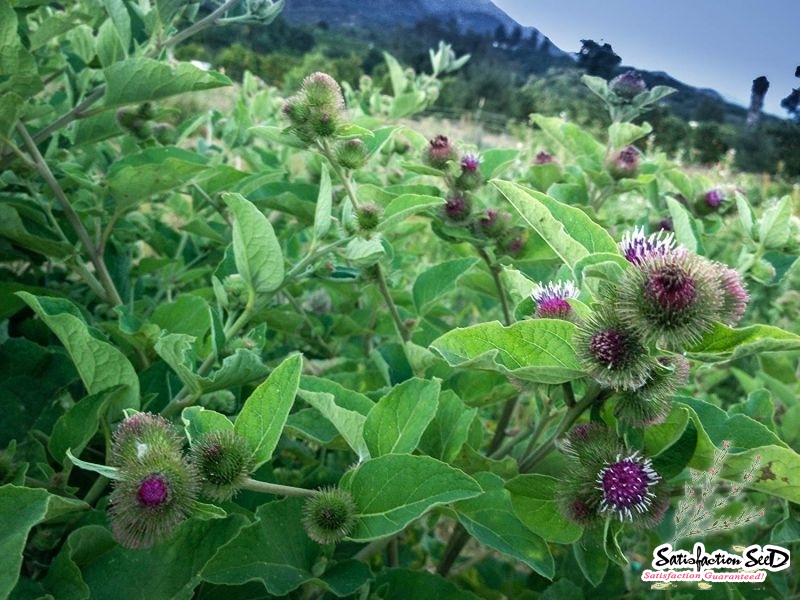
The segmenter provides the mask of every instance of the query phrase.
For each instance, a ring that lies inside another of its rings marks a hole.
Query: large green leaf
[[[398,223],[413,215],[443,205],[443,199],[439,197],[416,194],[403,194],[393,199],[386,207],[377,230],[382,231],[389,229]]]
[[[687,350],[687,357],[706,362],[716,362],[729,361],[752,355],[760,355],[766,352],[783,351],[795,351],[800,350],[800,336],[773,326],[760,324],[738,329],[731,328],[721,324],[717,324],[696,344]]]
[[[457,279],[479,261],[475,257],[465,257],[443,262],[427,269],[419,274],[413,285],[412,292],[413,300],[419,314],[424,314],[435,305],[440,298],[456,287]]]
[[[390,453],[399,454],[411,453],[416,449],[425,430],[435,415],[438,407],[440,382],[413,378],[394,386],[371,410],[364,424],[364,438],[371,455],[375,457]]]
[[[263,504],[256,510],[256,521],[220,549],[214,558],[203,569],[201,575],[205,581],[230,586],[237,586],[253,580],[261,582],[271,597],[284,597],[299,586],[310,581],[340,597],[352,594],[373,577],[366,563],[350,560],[340,561],[320,574],[317,569],[320,547],[308,537],[302,526],[303,510],[303,500],[289,498]]]
[[[235,431],[249,441],[254,453],[254,459],[256,467],[269,460],[277,444],[297,393],[302,363],[302,355],[296,354],[285,359],[262,384],[257,387],[245,402],[234,424]]]
[[[543,383],[561,383],[582,377],[583,373],[571,341],[575,328],[575,324],[562,320],[530,319],[505,327],[496,321],[483,323],[469,327],[453,329],[431,343],[431,347],[440,353],[451,366],[494,370],[528,381]]]
[[[154,195],[174,189],[187,183],[207,168],[207,160],[194,152],[174,147],[147,148],[136,154],[127,155],[113,163],[109,169],[107,179],[110,194],[115,204],[122,210],[132,209],[137,202],[150,199]]]
[[[478,596],[473,593],[458,587],[450,580],[424,570],[415,570],[399,568],[384,568],[379,573],[374,584],[373,588],[381,591],[381,600],[445,600],[479,600]]]
[[[425,431],[420,441],[419,448],[427,454],[445,462],[451,463],[456,457],[464,444],[468,439],[470,427],[477,414],[477,408],[468,408],[453,390],[443,390],[440,395],[438,408],[435,416]]]
[[[104,99],[104,104],[109,107],[152,101],[188,92],[206,90],[231,85],[231,80],[222,74],[203,70],[188,63],[179,63],[173,67],[163,61],[142,57],[135,57],[115,63],[104,69],[107,86],[107,90]]]
[[[87,505],[80,501],[53,495],[43,489],[24,488],[11,485],[5,485],[0,488],[0,520],[3,524],[3,534],[0,538],[0,597],[7,598],[17,582],[28,535],[32,528],[43,521],[71,512],[88,509]]]
[[[233,429],[234,424],[227,416],[212,410],[199,406],[192,406],[184,409],[181,414],[181,418],[187,438],[190,443],[206,433],[214,431]]]
[[[76,315],[80,314],[77,308],[65,299],[46,297],[37,297],[24,291],[16,294],[25,301],[57,336],[69,353],[89,394],[96,394],[117,386],[122,386],[109,405],[109,416],[112,421],[121,415],[121,411],[126,408],[138,409],[140,405],[138,377],[133,367],[125,355],[112,345],[93,336],[86,323]]]
[[[537,474],[525,474],[516,477],[507,482],[505,488],[510,494],[510,503],[516,516],[527,527],[547,541],[566,544],[574,543],[581,537],[583,528],[566,519],[561,513],[554,502],[556,479],[545,475]]]
[[[569,268],[589,254],[600,253],[620,254],[619,248],[607,231],[596,223],[583,211],[578,208],[559,202],[547,195],[511,182],[499,180],[491,181],[508,200],[527,224],[535,230],[562,260]]]
[[[237,193],[229,193],[222,196],[236,217],[233,228],[233,248],[237,270],[249,287],[256,293],[266,293],[274,291],[280,287],[284,278],[284,261],[281,248],[271,224],[264,214],[253,204]]]
[[[26,248],[44,256],[55,258],[65,258],[75,251],[73,246],[68,242],[47,237],[29,231],[16,209],[9,204],[0,204],[0,235]],[[2,102],[0,98],[0,115],[2,115]]]
[[[752,479],[745,483],[746,487],[761,492],[774,495],[785,499],[793,503],[800,503],[800,454],[789,448],[776,445],[754,447],[744,452],[734,453],[729,453],[725,458],[721,477],[725,478],[734,482],[743,482],[743,474],[749,470],[758,458],[759,462],[753,473]]]
[[[107,410],[108,406],[113,400],[117,392],[122,390],[125,386],[118,386],[86,397],[78,401],[70,410],[60,417],[54,426],[52,433],[48,441],[48,450],[55,459],[63,464],[68,449],[79,455],[97,431]]]
[[[486,491],[479,496],[458,502],[455,506],[459,521],[471,535],[481,543],[525,564],[544,577],[552,578],[555,572],[554,561],[547,544],[544,539],[525,526],[512,509],[512,499],[507,490],[503,489],[503,480],[498,476],[485,473],[480,475],[479,481]]]
[[[549,136],[568,150],[575,157],[587,156],[599,166],[604,161],[606,150],[603,145],[577,124],[568,122],[559,117],[551,117],[535,114],[530,119]]]
[[[350,537],[357,541],[367,541],[395,534],[436,506],[476,496],[482,493],[482,488],[475,480],[463,472],[428,456],[390,454],[363,462],[343,477],[339,486],[351,492],[359,509],[359,519]]]
[[[360,412],[346,408],[340,405],[338,399],[330,392],[316,392],[300,389],[298,393],[300,397],[315,409],[333,425],[348,445],[356,454],[361,461],[369,458],[370,454],[364,435],[364,426],[367,417]]]

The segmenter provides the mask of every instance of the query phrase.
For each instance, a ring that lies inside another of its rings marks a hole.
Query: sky
[[[697,87],[714,89],[729,101],[748,107],[753,79],[765,75],[771,84],[765,99],[764,111],[785,118],[789,116],[779,102],[800,85],[800,78],[794,78],[795,69],[800,63],[800,0],[493,0],[493,3],[522,25],[535,27],[561,49],[568,52],[578,52],[583,38],[609,43],[625,65],[653,71],[665,71],[679,81]]]

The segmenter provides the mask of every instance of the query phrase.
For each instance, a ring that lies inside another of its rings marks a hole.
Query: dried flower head
[[[208,432],[199,437],[192,446],[190,453],[190,461],[196,468],[202,481],[202,495],[216,501],[226,501],[235,496],[253,468],[253,451],[246,440],[232,429],[226,429]]]
[[[545,285],[540,284],[535,287],[531,293],[532,298],[536,304],[534,316],[538,318],[551,318],[571,320],[574,316],[574,312],[568,300],[578,298],[579,292],[574,282],[570,281],[559,281],[557,282],[549,282]]]
[[[357,520],[357,507],[351,493],[337,488],[327,488],[320,491],[305,502],[304,510],[303,525],[309,537],[318,543],[323,544],[335,543],[341,540],[351,532]]]

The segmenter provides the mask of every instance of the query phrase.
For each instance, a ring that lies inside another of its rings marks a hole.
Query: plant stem
[[[475,246],[477,252],[487,265],[496,287],[501,305],[503,315],[504,323],[507,326],[511,324],[513,320],[509,306],[505,288],[500,277],[500,268],[498,264],[494,262],[483,247]]]
[[[352,558],[363,562],[368,562],[372,557],[383,550],[396,536],[389,536],[387,537],[374,540],[359,550]]]
[[[471,537],[462,524],[458,522],[448,541],[442,560],[437,568],[437,574],[441,576],[446,577],[452,567],[463,549]]]
[[[247,477],[240,488],[243,489],[260,493],[296,497],[313,497],[320,493],[316,490],[312,490],[259,481]]]
[[[102,494],[106,487],[109,481],[109,479],[102,475],[99,475],[91,487],[87,492],[83,499],[88,505],[94,505]]]
[[[321,152],[325,157],[340,180],[351,203],[354,211],[357,211],[359,207],[359,202],[353,186],[352,181],[349,176],[341,167],[335,159],[334,155],[330,147],[328,140],[323,138],[317,142]]]
[[[188,38],[213,25],[218,20],[231,8],[240,1],[238,0],[229,0],[214,11],[202,19],[196,22],[182,31],[174,35],[166,40],[161,44],[159,49],[162,49],[174,46]]]
[[[404,342],[409,342],[411,339],[411,334],[402,319],[395,304],[387,285],[383,271],[379,263],[376,263],[375,268],[376,282],[379,291],[385,301],[391,316],[400,335]]]
[[[85,250],[96,271],[98,279],[104,290],[104,300],[115,306],[122,304],[122,300],[112,280],[101,255],[96,248],[83,224],[60,185],[52,173],[47,163],[24,125],[19,121],[16,127],[28,152],[33,159],[35,168],[52,190],[60,207]]]

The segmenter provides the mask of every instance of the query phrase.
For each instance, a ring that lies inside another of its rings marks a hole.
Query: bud
[[[457,223],[464,223],[468,221],[472,213],[472,204],[469,198],[464,195],[457,195],[446,198],[443,209],[443,215],[446,220]]]
[[[335,159],[338,164],[344,168],[349,169],[357,169],[362,167],[366,162],[368,155],[368,150],[364,142],[358,139],[352,139],[341,142],[337,145],[335,151]]]
[[[196,468],[202,482],[202,495],[219,502],[229,500],[235,496],[253,468],[253,452],[246,440],[232,429],[209,431],[200,436],[192,446],[190,453],[190,461]]]
[[[630,70],[612,79],[609,83],[609,89],[620,100],[624,103],[628,103],[634,99],[637,95],[647,90],[647,86],[639,73],[634,70]]]
[[[609,156],[607,163],[607,168],[611,176],[617,180],[625,178],[634,178],[638,174],[640,159],[640,152],[635,146],[631,145]]]
[[[173,532],[176,527],[190,515],[197,492],[198,476],[193,467],[185,461],[179,453],[165,451],[157,454],[149,452],[140,463],[125,463],[120,468],[121,479],[115,481],[109,498],[108,515],[112,532],[117,541],[128,548],[147,548],[162,541]]]
[[[168,123],[161,122],[155,124],[153,128],[153,135],[157,142],[162,145],[170,145],[174,144],[177,138],[176,132],[174,127]]]
[[[377,205],[373,203],[365,203],[358,208],[357,213],[357,221],[359,229],[363,232],[371,232],[375,230],[380,223],[382,213],[382,209]]]
[[[184,440],[171,423],[159,415],[148,413],[136,413],[121,422],[113,435],[109,460],[110,465],[120,467],[138,464],[148,461],[150,457],[165,454],[181,455]]]
[[[454,149],[445,135],[438,135],[430,141],[424,159],[426,164],[437,169],[442,169],[446,168],[448,162],[456,159],[457,155],[455,148]]]
[[[508,255],[512,258],[516,258],[521,255],[525,248],[527,241],[528,232],[523,227],[512,227],[497,243],[497,248],[498,252]]]
[[[301,86],[301,92],[307,105],[313,109],[337,113],[345,109],[345,104],[341,88],[337,82],[328,74],[320,72],[315,72],[305,78]]]
[[[511,220],[511,214],[505,211],[492,208],[485,208],[482,212],[474,224],[474,232],[478,235],[493,239],[501,239],[508,231]]]
[[[325,73],[317,72],[305,78],[298,93],[286,100],[282,108],[283,113],[290,121],[294,132],[304,143],[312,143],[316,138],[333,136],[339,127],[341,116],[345,106],[341,88],[335,80]]]
[[[711,263],[696,255],[685,252],[675,252],[647,259],[638,268],[629,270],[619,286],[616,301],[617,310],[621,318],[632,327],[648,342],[660,343],[671,349],[681,349],[698,341],[712,326],[719,317],[722,304],[722,294],[719,275]]]
[[[615,411],[618,422],[635,427],[642,427],[662,423],[669,414],[671,407],[671,397],[688,381],[689,371],[689,363],[685,358],[679,355],[659,357],[657,367],[652,370],[650,379],[642,386],[634,391],[623,391],[618,394]]]
[[[311,539],[320,544],[326,544],[335,543],[341,540],[351,532],[357,520],[357,507],[351,493],[337,488],[325,488],[306,500],[304,508],[303,526]]]
[[[462,190],[474,190],[483,184],[483,177],[479,169],[480,161],[479,157],[475,154],[467,153],[462,158],[460,162],[461,172],[455,181],[455,188]]]
[[[549,282],[545,285],[539,284],[535,287],[531,293],[532,298],[536,305],[534,317],[539,318],[549,318],[571,320],[574,318],[574,312],[571,305],[569,304],[568,299],[578,297],[579,291],[573,281],[561,281],[557,282]]]
[[[550,164],[556,162],[553,156],[549,153],[545,151],[541,151],[536,154],[534,160],[534,164],[540,165],[543,164]]]
[[[579,326],[574,338],[576,350],[587,373],[603,385],[616,389],[634,390],[645,384],[650,376],[654,363],[640,334],[609,309],[600,309],[583,321]]]

